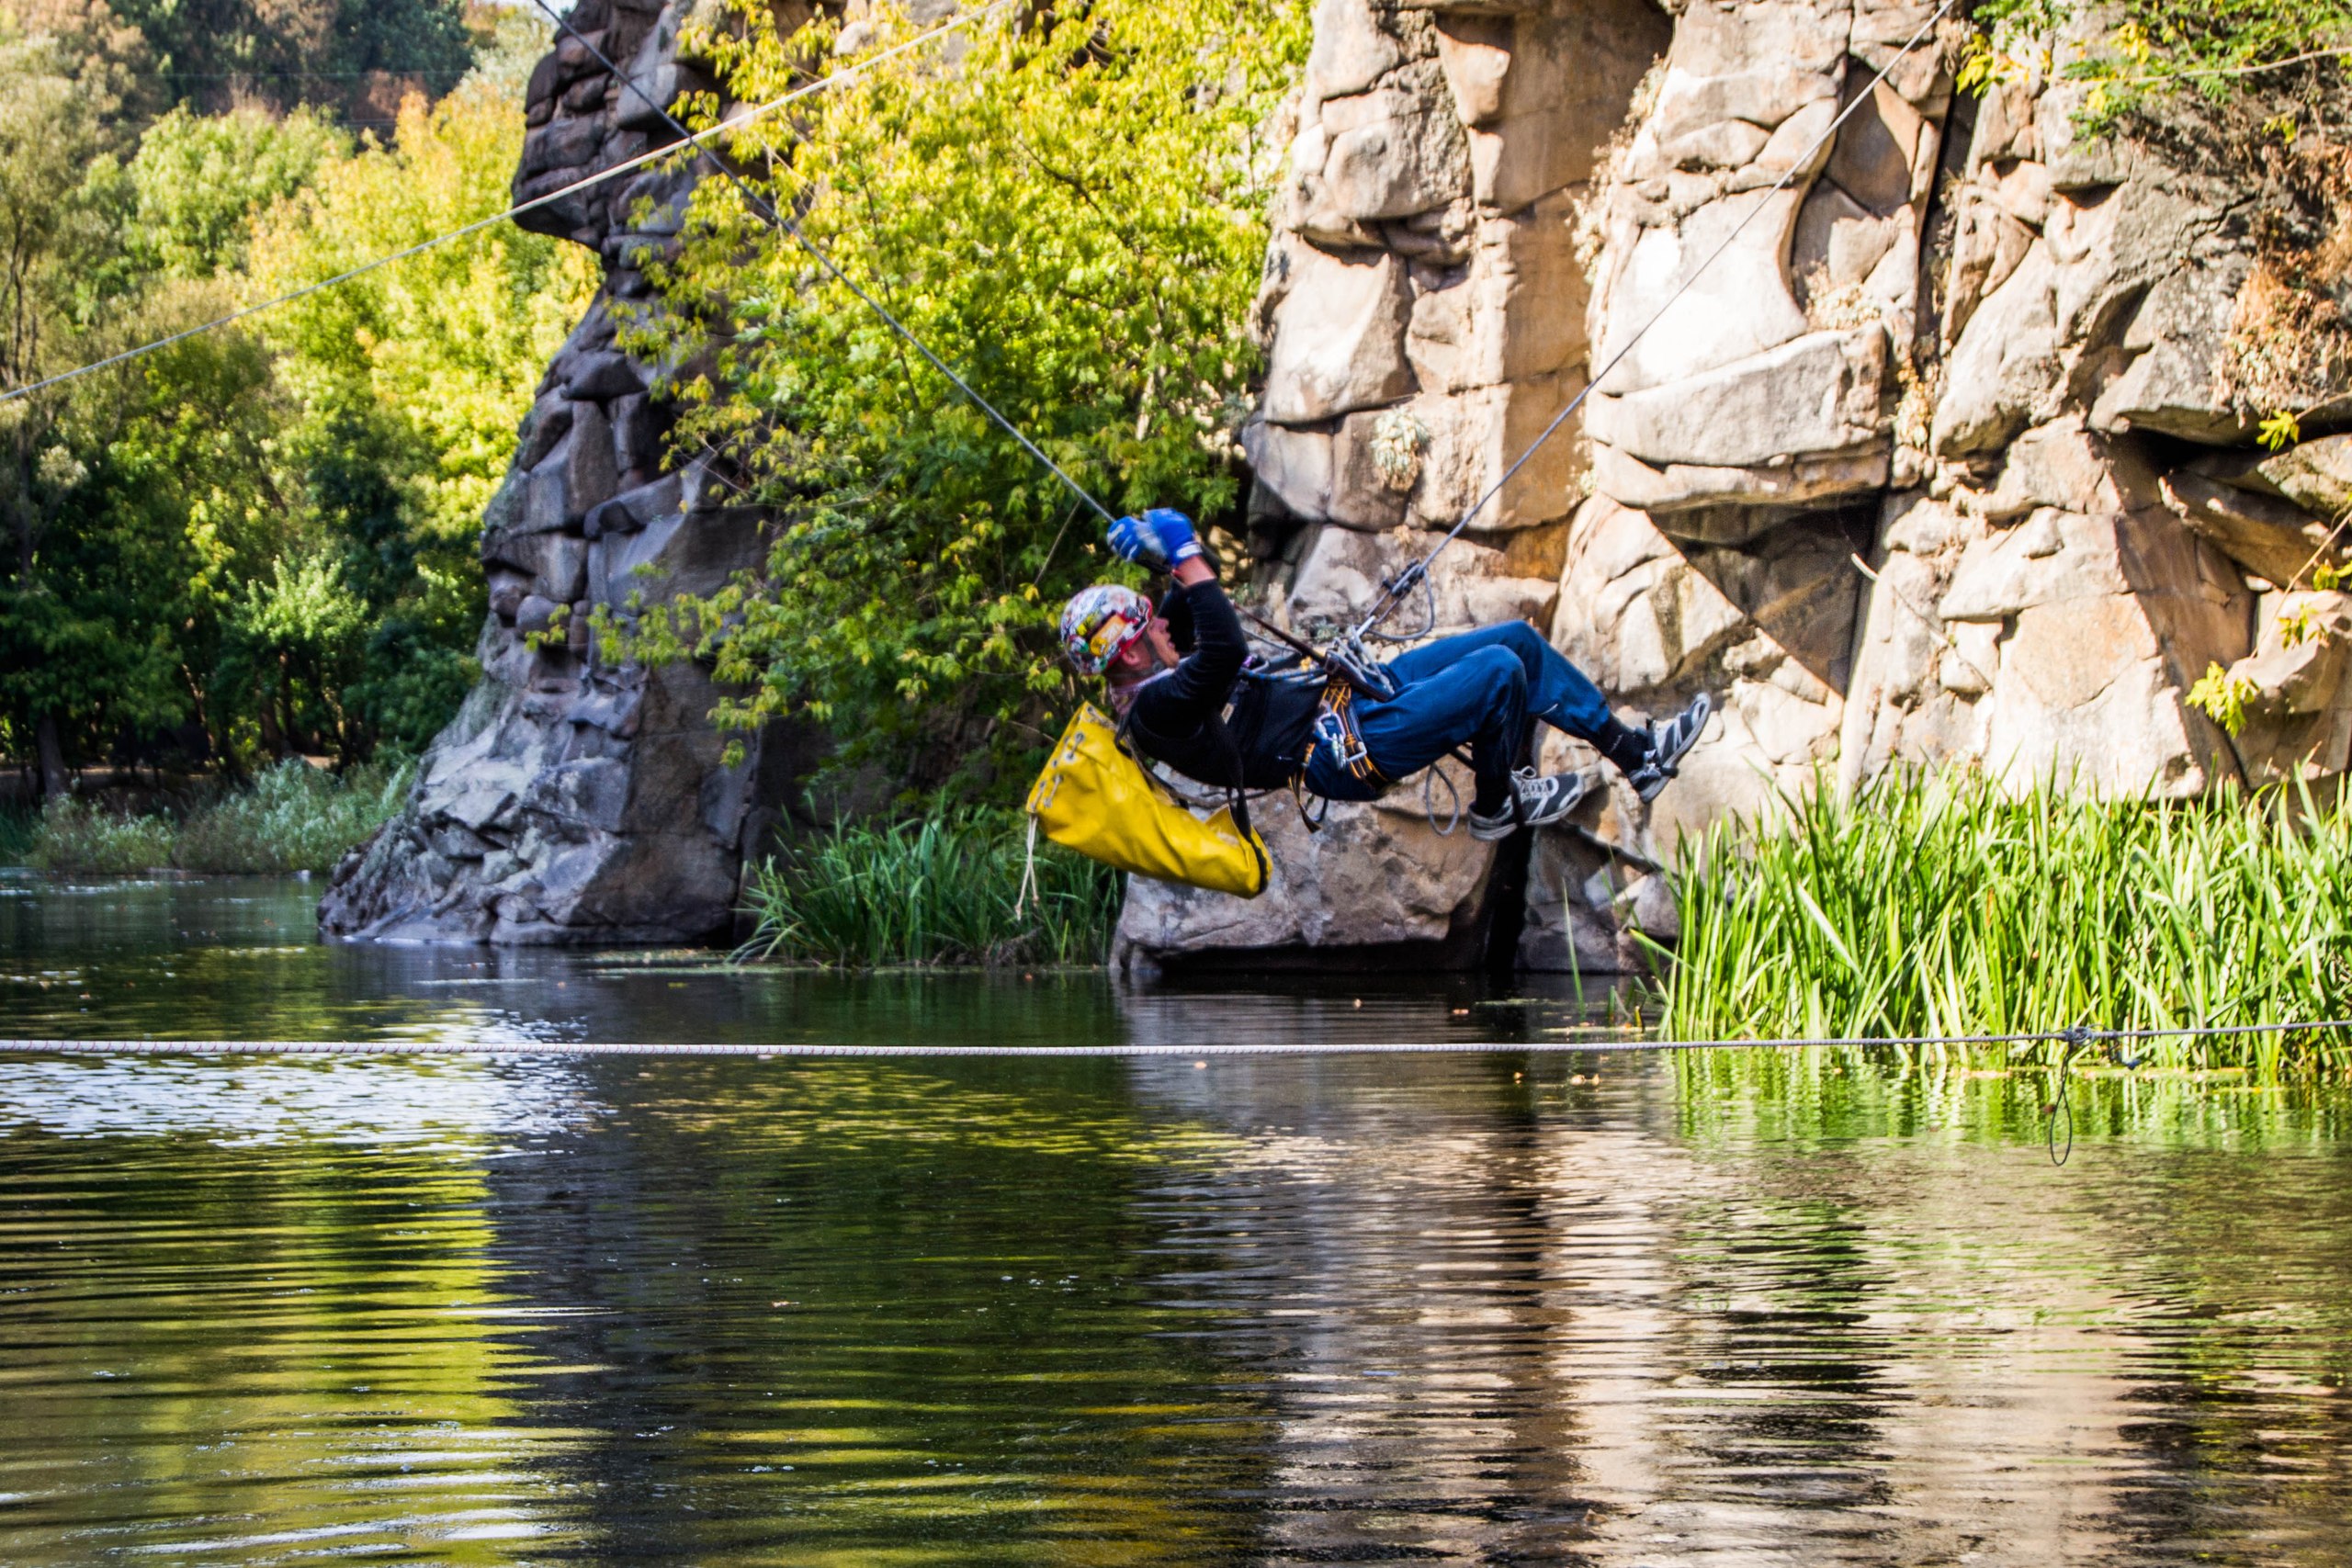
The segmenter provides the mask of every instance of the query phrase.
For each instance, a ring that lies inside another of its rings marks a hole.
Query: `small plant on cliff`
[[[2352,53],[2352,4],[2345,0],[2132,0],[2095,8],[2082,0],[1990,0],[1973,10],[1974,29],[1964,43],[1957,84],[1964,90],[1980,92],[1997,82],[2061,78],[2088,85],[2077,112],[2077,124],[2091,133],[2104,133],[2153,99],[2184,89],[2215,101],[2232,96],[2250,81],[2302,66],[2330,64]],[[2059,37],[2071,30],[2078,40],[2062,51]],[[2267,123],[2275,127],[2290,118],[2273,114]]]
[[[2210,662],[2207,671],[2193,683],[2185,700],[2234,739],[2243,731],[2246,719],[2245,705],[2257,694],[2255,682],[2244,677],[2233,677],[2219,662]]]
[[[1958,81],[1977,92],[2002,82],[2073,84],[2073,129],[2077,137],[2127,139],[2155,146],[2171,165],[2245,188],[2238,200],[2251,230],[2253,261],[2235,302],[2217,388],[2275,450],[2298,441],[2301,419],[2338,402],[2352,367],[2352,95],[2346,92],[2344,65],[2352,56],[2352,0],[2128,0],[2095,7],[2084,0],[1992,0],[1975,10]]]
[[[1241,329],[1260,277],[1281,150],[1272,122],[1308,41],[1304,0],[1105,0],[1084,8],[1001,10],[972,23],[960,58],[929,47],[875,62],[865,74],[738,137],[729,146],[765,200],[798,217],[808,241],[889,309],[1113,510],[1169,504],[1210,521],[1231,513],[1240,491],[1233,436],[1260,357]],[[1069,690],[1050,631],[1061,597],[1120,569],[1094,548],[1098,520],[798,245],[766,228],[725,182],[703,181],[675,261],[652,267],[668,303],[666,352],[696,368],[681,385],[684,444],[720,453],[781,519],[763,571],[639,623],[642,651],[705,654],[744,694],[721,704],[720,723],[742,728],[793,711],[828,721],[856,753],[905,762],[931,752],[933,781],[969,746],[1023,752],[1044,742],[1038,715]],[[829,23],[782,39],[754,5],[743,37],[706,41],[735,98],[762,102],[804,81],[829,40]],[[881,31],[840,36],[844,53],[912,34],[887,18]]]

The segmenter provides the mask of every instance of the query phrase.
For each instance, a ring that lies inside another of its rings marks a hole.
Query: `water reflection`
[[[2209,1106],[2201,1148],[2171,1119],[2139,1120],[2120,1082],[2096,1086],[2088,1120],[2106,1129],[2060,1174],[2032,1144],[1986,1140],[1983,1129],[2026,1118],[2039,1086],[1978,1076],[1845,1068],[1843,1094],[1792,1096],[1784,1057],[1601,1070],[1499,1058],[1483,1080],[1471,1068],[1400,1081],[1376,1065],[1345,1062],[1309,1078],[1285,1063],[1199,1074],[1138,1063],[1148,1091],[1246,1138],[1250,1158],[1170,1193],[1166,1219],[1204,1241],[1186,1279],[1235,1356],[1267,1369],[1283,1486],[1266,1501],[1272,1562],[2340,1562],[2346,1517],[2352,1308],[2345,1300],[2347,1165],[2340,1102]]]
[[[322,944],[311,938],[315,887],[288,881],[230,878],[85,886],[0,876],[0,1001],[13,1035],[41,1038],[286,1039],[693,1042],[833,1042],[1081,1044],[1120,1042],[1442,1039],[1523,1041],[1571,1021],[1577,1009],[1555,982],[1524,997],[1491,997],[1467,976],[1287,978],[1277,988],[1119,991],[1099,972],[909,973],[853,976],[771,968],[735,969],[708,951],[626,953]]]
[[[2053,1171],[2040,1146],[2039,1081],[1881,1060],[1786,1055],[1602,1060],[1501,1053],[1470,1057],[879,1062],[704,1059],[0,1060],[0,1562],[31,1568],[122,1561],[808,1563],[2336,1563],[2352,1509],[2351,1100],[2145,1076],[2088,1082],[2074,1163]],[[1223,1038],[1341,1030],[1544,1026],[1544,1003],[1480,1010],[1476,993],[1118,994],[1091,979],[807,984],[566,955],[392,954],[311,947],[235,971],[285,918],[282,897],[101,890],[55,925],[0,919],[9,998],[59,1026],[79,1007],[118,1030],[178,1016],[141,996],[148,976],[243,973],[252,984],[194,998],[222,1035],[504,1027],[606,1031],[642,1019],[678,1037]]]

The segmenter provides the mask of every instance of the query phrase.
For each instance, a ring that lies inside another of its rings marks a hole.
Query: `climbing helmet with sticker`
[[[1152,617],[1151,604],[1136,590],[1114,584],[1094,584],[1073,596],[1065,606],[1058,627],[1065,654],[1082,674],[1098,675],[1125,649],[1144,636]]]

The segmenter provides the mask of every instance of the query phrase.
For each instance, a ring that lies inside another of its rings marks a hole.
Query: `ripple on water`
[[[1466,1058],[911,1063],[719,1059],[14,1061],[0,1065],[0,1563],[34,1568],[99,1562],[1227,1563],[2337,1563],[2352,1516],[2352,1138],[2342,1097],[2229,1094],[2151,1077],[2086,1085],[2074,1164],[2048,1167],[2027,1080],[1849,1063],[1805,1076],[1782,1058],[1713,1066],[1502,1055]],[[945,988],[918,979],[818,989],[667,970],[604,980],[682,1031],[706,1003],[844,1039],[1024,1028],[1217,1039],[1322,1026],[1332,1000]],[[459,1028],[463,1004],[388,982],[452,973],[449,955],[356,971],[319,949],[315,991],[260,993],[254,1010],[351,1006],[382,1030]],[[6,967],[142,978],[158,951],[96,934],[33,953],[18,929]],[[175,888],[176,914],[232,946],[259,935]],[[537,1002],[594,977],[553,960],[527,976]]]

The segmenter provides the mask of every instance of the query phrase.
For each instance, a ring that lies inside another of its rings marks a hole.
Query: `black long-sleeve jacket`
[[[1214,580],[1171,589],[1159,606],[1182,659],[1175,668],[1151,678],[1136,689],[1125,721],[1137,750],[1196,781],[1216,786],[1263,789],[1283,787],[1302,770],[1323,682],[1271,678],[1244,669],[1250,651],[1238,614]],[[1234,753],[1238,752],[1241,777],[1234,778]],[[1231,746],[1216,733],[1220,718]]]

